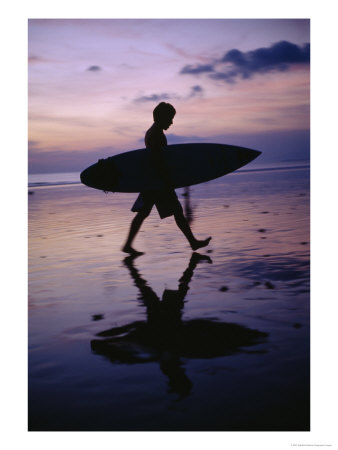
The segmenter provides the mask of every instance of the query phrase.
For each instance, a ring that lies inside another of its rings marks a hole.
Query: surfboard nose
[[[92,187],[90,181],[90,167],[81,172],[80,177],[81,183],[87,186]]]
[[[245,165],[257,158],[262,152],[260,151],[243,148],[240,148],[239,151],[239,159],[243,166],[244,165]]]

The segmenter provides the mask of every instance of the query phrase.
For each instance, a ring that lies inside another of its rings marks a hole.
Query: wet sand
[[[110,431],[307,431],[309,427],[309,175],[308,169],[235,174],[192,188],[189,206],[183,190],[177,190],[183,206],[190,208],[192,229],[198,238],[213,237],[209,246],[194,255],[171,217],[161,221],[155,208],[147,220],[134,245],[145,254],[135,259],[128,258],[120,251],[133,215],[130,209],[136,196],[132,194],[105,194],[80,185],[36,188],[29,198],[29,430]]]

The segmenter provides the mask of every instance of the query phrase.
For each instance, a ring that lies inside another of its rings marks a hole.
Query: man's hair
[[[175,108],[170,104],[168,103],[162,102],[157,105],[153,111],[153,117],[155,122],[161,121],[161,119],[166,118],[169,116],[173,116],[177,113],[176,112]]]

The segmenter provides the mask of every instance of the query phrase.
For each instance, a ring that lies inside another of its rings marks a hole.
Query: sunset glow
[[[146,20],[142,19],[108,20],[52,20],[34,19],[29,21],[29,167],[30,173],[80,170],[98,158],[141,147],[145,130],[151,125],[153,108],[161,101],[173,103],[178,113],[168,136],[168,143],[205,141],[248,145],[248,135],[255,135],[266,160],[283,159],[283,152],[275,152],[266,145],[265,134],[280,133],[287,137],[290,131],[303,137],[302,145],[297,141],[297,158],[308,159],[308,137],[303,138],[309,130],[309,20],[184,20]]]

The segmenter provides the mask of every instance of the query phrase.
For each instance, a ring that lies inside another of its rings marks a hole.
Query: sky
[[[263,151],[260,162],[309,160],[310,142],[310,20],[303,19],[29,19],[28,24],[28,156],[29,173],[43,173],[80,171],[100,158],[142,147],[145,131],[152,125],[152,110],[161,101],[172,102],[177,112],[172,126],[167,132],[168,144],[191,142],[214,142],[239,145]]]

